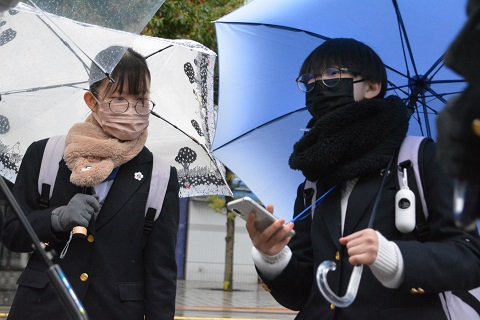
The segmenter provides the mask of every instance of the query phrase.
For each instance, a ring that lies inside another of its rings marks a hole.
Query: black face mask
[[[355,102],[353,95],[353,78],[342,78],[335,87],[329,87],[325,86],[322,80],[317,80],[314,89],[311,91],[306,93],[306,105],[307,109],[314,118],[317,119],[332,111],[351,103]]]

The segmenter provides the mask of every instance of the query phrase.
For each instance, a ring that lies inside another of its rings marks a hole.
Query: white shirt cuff
[[[403,257],[399,248],[394,242],[388,240],[381,234],[377,232],[379,243],[377,257],[373,264],[370,267],[373,274],[385,287],[394,289],[399,287],[403,281],[404,277],[404,264]]]
[[[266,255],[258,250],[252,245],[252,256],[254,263],[257,268],[262,274],[262,276],[269,280],[275,279],[285,268],[288,264],[291,258],[292,253],[289,247],[287,246],[284,247],[281,252],[273,256]]]

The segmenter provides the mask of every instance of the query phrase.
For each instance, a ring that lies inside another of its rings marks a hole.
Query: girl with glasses
[[[37,186],[40,166],[47,139],[34,142],[26,152],[19,171],[13,192],[41,241],[47,245],[47,250],[57,253],[52,262],[60,266],[91,320],[98,319],[173,319],[175,311],[176,277],[177,273],[175,251],[179,214],[179,186],[175,167],[166,168],[169,175],[164,202],[155,204],[161,214],[151,227],[150,235],[145,237],[146,219],[145,212],[152,174],[153,155],[145,146],[148,133],[149,113],[154,104],[149,99],[150,73],[144,57],[130,48],[110,47],[99,53],[95,60],[110,59],[126,52],[107,79],[97,67],[92,66],[90,91],[85,93],[84,100],[91,113],[84,122],[75,124],[66,135],[65,146],[52,195],[42,207]],[[18,289],[10,310],[9,319],[53,319],[63,320],[69,317],[46,272],[46,265],[37,252],[33,252],[25,269],[18,280]],[[17,252],[31,252],[31,240],[14,213],[9,211],[6,218],[2,241],[9,250]],[[80,237],[76,232],[83,229],[84,235]]]

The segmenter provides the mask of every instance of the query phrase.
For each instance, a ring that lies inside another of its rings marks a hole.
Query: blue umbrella
[[[441,1],[429,0],[356,1],[340,0],[255,0],[216,21],[218,44],[220,78],[219,89],[219,114],[213,146],[214,155],[246,183],[263,203],[274,203],[276,216],[291,218],[297,185],[304,179],[300,172],[291,170],[288,166],[288,159],[295,143],[301,136],[310,116],[305,109],[305,98],[294,81],[304,60],[313,49],[328,38],[347,37],[354,38],[372,47],[380,56],[386,65],[389,81],[387,94],[394,94],[402,98],[412,111],[409,134],[436,137],[435,118],[450,96],[461,92],[465,85],[464,80],[443,65],[443,54],[466,21],[466,1],[450,0]]]

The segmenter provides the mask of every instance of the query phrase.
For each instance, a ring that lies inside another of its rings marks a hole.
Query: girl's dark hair
[[[387,77],[385,67],[381,59],[375,51],[365,44],[354,39],[348,38],[337,38],[327,40],[310,53],[310,54],[305,60],[300,70],[299,75],[310,73],[316,75],[320,75],[327,67],[342,67],[347,68],[355,75],[360,75],[370,81],[381,84],[382,88],[377,97],[384,97],[387,89]]]
[[[115,81],[114,83],[110,82],[107,87],[107,92],[111,92],[118,91],[121,95],[125,84],[128,86],[128,93],[134,95],[145,95],[149,90],[149,84],[151,77],[146,60],[142,55],[130,48],[126,49],[124,47],[112,46],[102,51],[96,56],[95,60],[101,63],[109,61],[114,57],[123,52],[125,52],[123,56],[113,70],[109,77]],[[92,65],[90,76],[90,91],[95,94],[98,94],[98,89],[105,77],[103,73],[96,65]]]

